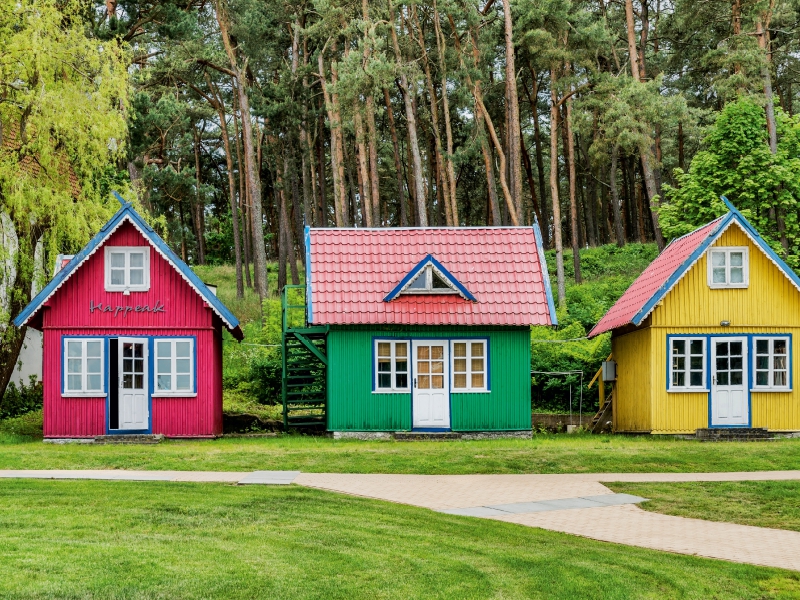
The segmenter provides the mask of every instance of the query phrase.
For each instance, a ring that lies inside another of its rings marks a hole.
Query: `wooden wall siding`
[[[212,327],[212,312],[201,298],[166,260],[151,247],[150,252],[151,276],[149,292],[132,292],[127,297],[121,292],[106,292],[104,288],[104,246],[150,246],[143,236],[129,223],[125,222],[62,286],[47,302],[43,323],[44,327],[78,327],[86,329],[94,327],[150,327],[188,328]],[[90,312],[90,303],[117,306],[147,305],[152,309],[157,301],[163,304],[165,312],[128,312],[125,317],[121,312],[115,318],[114,313]]]
[[[650,431],[652,427],[651,414],[651,371],[650,367],[651,345],[651,330],[646,328],[618,336],[612,337],[612,354],[617,363],[617,379],[614,385],[613,431]]]
[[[725,332],[732,333],[734,327],[760,327],[767,326],[784,327],[788,324],[797,323],[800,315],[800,293],[780,270],[749,239],[736,224],[732,224],[714,245],[719,246],[749,246],[750,286],[745,289],[709,289],[707,282],[707,264],[705,255],[686,273],[681,281],[666,295],[661,305],[652,312],[652,326],[657,327],[681,328],[701,326],[704,331],[712,334],[722,320],[729,320],[731,325]]]
[[[459,337],[490,337],[490,362],[491,392],[486,394],[451,394],[451,429],[456,430],[522,430],[531,428],[530,403],[530,328],[466,328],[456,327],[388,326],[374,327],[331,328],[328,338],[328,429],[335,431],[388,431],[407,430],[411,428],[411,394],[372,394],[373,352],[373,337],[423,337],[436,338]]]

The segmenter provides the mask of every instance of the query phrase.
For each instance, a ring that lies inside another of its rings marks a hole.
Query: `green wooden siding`
[[[530,330],[526,327],[497,327],[353,326],[349,327],[332,327],[328,335],[328,429],[334,431],[394,431],[411,429],[411,394],[373,393],[373,337],[422,338],[489,338],[489,375],[490,391],[486,393],[451,393],[451,428],[456,431],[525,430],[531,429],[530,394]]]

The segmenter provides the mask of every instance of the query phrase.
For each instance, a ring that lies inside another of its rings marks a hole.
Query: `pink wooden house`
[[[236,318],[127,202],[120,209],[80,253],[67,262],[15,320],[16,327],[28,326],[43,332],[44,438],[79,438],[123,434],[161,434],[172,437],[212,437],[222,434],[222,332],[225,327],[240,341],[243,336]]]

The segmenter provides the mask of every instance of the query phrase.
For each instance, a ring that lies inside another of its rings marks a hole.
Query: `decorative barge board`
[[[43,332],[44,438],[74,438],[128,434],[160,434],[173,437],[212,437],[222,434],[222,328],[226,328],[240,341],[243,336],[237,320],[209,289],[128,204],[118,197],[123,206],[87,245],[58,270],[51,282],[36,296],[14,322],[17,327],[28,326]]]
[[[800,330],[800,279],[760,236],[756,230],[728,200],[723,198],[729,213],[670,243],[590,332],[590,337],[611,331],[613,359],[617,363],[613,405],[613,426],[615,431],[666,434],[694,433],[698,430],[725,428],[739,429],[742,436],[759,428],[775,431],[800,431],[800,393],[794,389],[794,375],[799,365],[792,345]]]
[[[460,432],[518,432],[531,430],[530,393],[530,326],[555,324],[556,318],[538,227],[492,228],[316,229],[307,229],[306,327],[326,327],[327,393],[327,430],[338,432],[451,431]]]

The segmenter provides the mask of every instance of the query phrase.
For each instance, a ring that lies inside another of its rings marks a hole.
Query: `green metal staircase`
[[[282,396],[284,429],[295,428],[327,428],[327,352],[326,343],[328,328],[309,326],[307,322],[306,287],[301,285],[287,285],[283,288],[281,297],[282,317]]]

